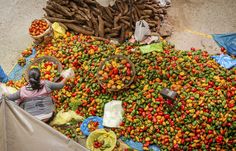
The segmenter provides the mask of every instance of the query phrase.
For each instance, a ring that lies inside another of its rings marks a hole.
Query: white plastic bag
[[[159,0],[160,3],[159,6],[164,7],[168,4],[172,3],[171,2],[171,0]]]
[[[141,41],[145,39],[145,36],[150,34],[151,32],[149,28],[149,27],[148,23],[144,20],[141,20],[137,22],[136,23],[134,35],[134,39],[135,37],[136,41]]]
[[[107,127],[119,127],[119,126],[122,121],[123,108],[122,107],[122,101],[118,101],[114,100],[110,102],[105,104],[103,120],[103,125]]]
[[[6,86],[6,84],[0,83],[0,100],[2,97],[2,95],[6,94],[6,95],[14,93],[17,91],[15,88]]]
[[[64,78],[74,78],[75,75],[73,69],[69,68],[69,69],[62,71],[61,76]]]

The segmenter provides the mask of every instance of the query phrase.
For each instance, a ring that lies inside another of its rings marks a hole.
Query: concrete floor
[[[170,41],[174,43],[178,49],[188,50],[192,47],[204,49],[211,53],[215,53],[220,52],[219,48],[212,38],[208,38],[210,34],[218,34],[225,33],[236,32],[236,12],[235,14],[236,6],[236,0],[172,0],[172,6],[169,11],[170,21],[174,27],[174,32],[170,39]]]
[[[0,0],[0,35],[0,64],[3,68],[5,72],[9,73],[10,71],[17,61],[17,59],[20,55],[23,49],[27,48],[31,44],[32,40],[29,35],[28,33],[28,29],[30,25],[32,20],[35,19],[39,18],[43,16],[43,12],[42,8],[46,5],[46,0]]]
[[[234,12],[236,9],[236,0],[172,0],[172,6],[169,11],[170,21],[174,26],[174,33],[170,39],[176,46],[179,49],[187,50],[191,47],[201,48],[206,47],[204,48],[212,53],[219,52],[219,49],[212,39],[208,38],[205,34],[221,33],[232,32],[236,32],[236,13]],[[38,0],[0,0],[0,11],[1,15],[0,18],[0,64],[7,73],[9,72],[17,61],[17,59],[20,55],[20,52],[31,44],[32,40],[28,34],[28,28],[30,24],[33,19],[42,17],[43,13],[42,9],[46,4],[46,0],[36,1]]]

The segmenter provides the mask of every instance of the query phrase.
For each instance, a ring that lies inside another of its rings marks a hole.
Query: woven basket
[[[136,73],[134,64],[132,62],[130,59],[122,55],[115,55],[111,56],[104,60],[101,64],[98,70],[98,71],[102,70],[104,65],[106,64],[104,63],[115,58],[117,58],[126,59],[129,63],[131,66],[132,73],[133,77],[132,75],[131,79],[128,84],[124,85],[125,86],[120,89],[114,89],[110,88],[112,89],[106,89],[109,91],[119,91],[123,89],[128,88],[128,87],[133,81]],[[103,84],[103,82],[98,78],[100,77],[98,73],[96,75],[98,82],[100,85],[101,87]]]
[[[42,56],[44,57],[37,58],[31,63],[28,65],[24,74],[24,76],[27,82],[29,81],[28,73],[33,65],[41,63],[43,61],[47,61],[52,62],[58,66],[58,67],[57,69],[60,74],[62,71],[62,65],[59,60],[54,57],[50,56]],[[53,81],[57,81],[60,77],[55,77]]]
[[[52,37],[53,35],[53,30],[51,26],[51,24],[47,19],[43,18],[40,20],[45,20],[47,23],[49,25],[47,30],[43,33],[37,36],[34,36],[30,35],[35,41],[36,43],[40,43],[45,40],[46,37]]]

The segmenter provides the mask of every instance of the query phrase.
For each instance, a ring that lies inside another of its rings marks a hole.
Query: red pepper
[[[188,110],[185,112],[188,114],[191,112]]]
[[[167,100],[167,104],[170,105],[174,104],[173,103],[171,100]]]
[[[150,113],[148,116],[149,121],[150,120],[152,119],[152,115]]]
[[[181,105],[181,110],[184,110],[185,106],[183,105]]]
[[[208,123],[210,123],[214,120],[211,118],[210,118],[208,119]]]
[[[117,100],[117,96],[115,94],[113,97],[114,100]]]
[[[224,136],[220,135],[216,137],[216,142],[218,143],[222,143],[223,139],[223,137]]]
[[[126,107],[128,105],[127,102],[123,102],[123,106]]]
[[[74,93],[73,92],[72,97],[75,97],[76,95],[76,93]]]
[[[208,134],[213,134],[213,132],[214,131],[210,130],[209,129]]]
[[[130,76],[131,74],[131,72],[128,68],[127,73],[127,75]]]
[[[130,63],[126,63],[126,67],[129,68],[131,67]]]
[[[165,114],[162,112],[157,113],[161,116]]]
[[[163,124],[163,120],[160,120],[159,123],[162,124]]]
[[[224,52],[225,50],[225,48],[223,47],[221,47],[221,51]]]
[[[232,103],[228,104],[229,109],[230,108],[233,108],[235,106],[233,105],[235,104]]]
[[[91,91],[90,88],[87,88],[86,91],[88,93],[92,92]]]
[[[93,45],[91,46],[90,47],[90,48],[95,50],[96,52],[98,50],[98,46]]]
[[[113,74],[118,74],[118,72],[119,72],[117,68],[114,68],[113,70]]]
[[[165,119],[169,119],[170,117],[170,115],[169,114],[165,114],[164,117]]]
[[[157,121],[157,120],[154,116],[153,121],[155,124]]]

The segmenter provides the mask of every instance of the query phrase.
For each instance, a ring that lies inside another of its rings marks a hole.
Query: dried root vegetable
[[[59,10],[64,13],[64,14],[68,16],[72,16],[72,13],[71,13],[66,9],[67,7],[62,6],[52,1],[51,0],[49,4],[51,4],[54,8]]]
[[[94,31],[89,31],[84,28],[78,26],[78,25],[70,23],[64,23],[68,28],[74,30],[76,32],[88,35],[93,35],[94,33]]]
[[[78,23],[78,21],[76,20],[63,19],[54,17],[50,17],[46,16],[45,18],[49,20],[51,22],[57,22],[70,23]]]
[[[151,31],[159,32],[162,23],[166,19],[167,7],[160,7],[158,2],[154,0],[117,0],[113,6],[104,7],[99,4],[96,0],[48,0],[46,8],[43,8],[47,15],[46,18],[52,22],[70,23],[64,26],[70,25],[68,28],[77,32],[82,31],[81,33],[85,34],[86,29],[90,35],[99,36],[106,37],[115,37],[121,39],[128,38],[126,33],[124,34],[128,29],[132,36],[134,30],[136,22],[140,20],[144,20],[148,22],[150,27]],[[80,27],[79,29],[76,27]]]
[[[104,37],[105,32],[104,29],[104,22],[102,18],[100,17],[102,16],[98,16],[98,23],[99,21],[98,29],[98,33],[100,37]]]

